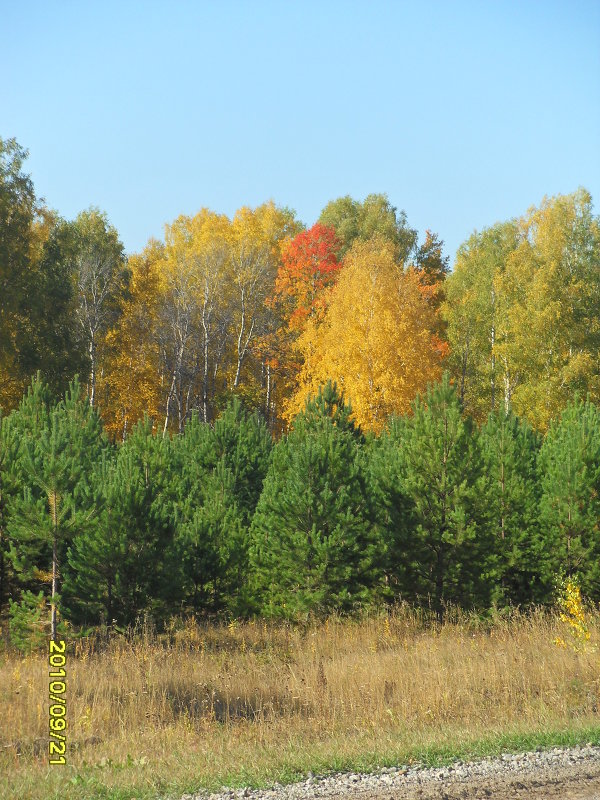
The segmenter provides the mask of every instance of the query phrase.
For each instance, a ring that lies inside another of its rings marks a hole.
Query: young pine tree
[[[491,480],[490,497],[493,506],[495,534],[498,553],[498,566],[503,598],[505,602],[521,605],[546,601],[553,588],[553,577],[548,562],[548,555],[539,525],[539,486],[537,470],[537,457],[540,445],[540,438],[531,428],[527,422],[518,418],[514,414],[501,412],[491,413],[481,431],[481,437],[486,469]]]
[[[183,594],[185,607],[197,614],[221,612],[226,609],[236,615],[243,612],[243,598],[248,572],[247,549],[247,531],[235,498],[235,479],[223,461],[219,461],[213,471],[206,472],[201,486],[192,494],[180,500],[176,544],[182,570]]]
[[[486,608],[493,602],[496,596],[495,544],[490,516],[490,488],[484,465],[478,432],[469,418],[464,418],[458,397],[446,374],[441,383],[430,387],[424,397],[416,397],[413,416],[408,421],[405,429],[402,481],[405,492],[414,504],[415,524],[411,555],[415,576],[415,593],[423,602],[431,598],[438,620],[443,619],[446,604],[457,604],[465,608]]]
[[[151,423],[147,420],[137,424],[129,437],[112,458],[106,456],[94,471],[88,503],[96,509],[93,523],[73,541],[68,554],[68,573],[65,578],[64,603],[74,621],[79,623],[96,624],[103,619],[109,624],[126,625],[133,622],[140,613],[148,612],[160,617],[168,614],[180,597],[181,573],[173,548],[174,524],[173,500],[169,495],[170,477],[169,460],[170,440],[153,435]]]
[[[546,550],[551,556],[551,565],[554,573],[562,573],[569,577],[578,576],[583,594],[596,601],[600,600],[600,411],[594,403],[577,400],[567,405],[558,422],[552,424],[546,436],[540,452],[540,478],[541,482],[540,521],[545,537]]]
[[[5,606],[9,598],[16,596],[19,586],[19,582],[9,556],[10,541],[8,536],[9,506],[11,502],[19,493],[20,487],[15,475],[15,469],[18,457],[19,440],[11,423],[11,417],[4,417],[0,408],[0,617],[3,613]]]
[[[11,542],[11,558],[15,567],[25,577],[34,578],[51,583],[51,636],[55,640],[57,632],[57,611],[61,570],[69,543],[80,529],[88,523],[91,511],[83,509],[80,500],[81,491],[87,477],[86,469],[95,457],[100,455],[104,443],[99,419],[82,394],[79,384],[74,381],[64,400],[52,409],[42,407],[40,415],[25,421],[33,424],[24,426],[25,434],[21,441],[20,466],[24,487],[22,495],[14,499],[10,507],[9,535]]]
[[[407,417],[394,417],[389,420],[387,426],[379,437],[373,437],[367,444],[367,471],[372,515],[381,539],[381,554],[383,558],[386,588],[390,599],[395,600],[403,599],[413,601],[419,600],[420,562],[427,555],[416,546],[415,533],[416,520],[414,499],[408,494],[404,484],[405,462],[405,446],[408,422]]]
[[[295,618],[314,613],[323,615],[336,610],[345,612],[372,601],[381,584],[377,544],[370,519],[366,480],[359,452],[362,445],[360,433],[349,420],[351,412],[335,385],[329,384],[307,403],[306,410],[295,418],[293,430],[276,445],[264,486],[251,527],[251,562],[259,609],[267,615]]]

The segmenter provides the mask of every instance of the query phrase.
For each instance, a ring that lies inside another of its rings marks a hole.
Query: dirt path
[[[600,763],[535,769],[521,775],[496,775],[485,778],[471,776],[460,779],[452,778],[439,780],[426,777],[420,785],[408,785],[404,787],[395,783],[386,788],[368,791],[347,792],[333,796],[331,800],[421,800],[559,800],[600,800]]]
[[[584,746],[558,748],[505,755],[468,762],[456,761],[450,766],[429,768],[417,765],[384,768],[372,773],[337,773],[319,777],[310,775],[302,782],[260,790],[242,789],[226,789],[210,796],[205,793],[184,796],[181,800],[236,800],[244,797],[259,800],[559,800],[600,800],[600,748],[590,743]]]

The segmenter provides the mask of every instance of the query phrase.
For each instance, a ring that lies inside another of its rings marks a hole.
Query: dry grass
[[[0,730],[0,775],[0,795],[8,797],[118,797],[151,796],[151,791],[177,792],[232,780],[269,780],[310,768],[324,769],[365,759],[371,763],[393,759],[427,746],[460,745],[478,738],[517,732],[600,727],[600,657],[598,652],[578,653],[554,645],[553,640],[566,632],[559,619],[540,613],[483,624],[458,616],[441,627],[429,624],[405,608],[388,616],[356,621],[334,619],[303,629],[260,622],[209,627],[175,621],[167,636],[157,637],[144,628],[130,638],[118,637],[104,648],[87,641],[72,642],[67,660],[69,767],[48,767],[48,669],[45,655],[0,655],[0,695],[3,718]],[[600,617],[590,618],[591,643],[600,641]]]

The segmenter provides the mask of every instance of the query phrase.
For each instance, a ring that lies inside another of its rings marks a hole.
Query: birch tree
[[[99,351],[103,337],[114,322],[120,311],[120,303],[126,292],[129,274],[127,270],[123,248],[115,228],[109,224],[106,215],[93,208],[79,214],[75,221],[71,223],[75,240],[74,271],[78,297],[77,317],[89,357],[89,404],[94,407],[96,399],[96,389],[99,361]]]

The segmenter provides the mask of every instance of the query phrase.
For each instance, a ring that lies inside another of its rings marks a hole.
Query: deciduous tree
[[[363,428],[381,431],[389,415],[407,412],[416,394],[441,375],[441,362],[446,350],[435,333],[435,312],[427,303],[419,289],[418,279],[413,271],[403,271],[396,261],[393,247],[388,241],[377,236],[365,242],[358,241],[348,255],[332,294],[323,322],[319,325],[309,323],[299,342],[304,361],[300,378],[300,387],[289,404],[287,412],[290,418],[297,412],[309,392],[316,393],[319,385],[331,378],[337,381],[351,401],[356,420]]]

